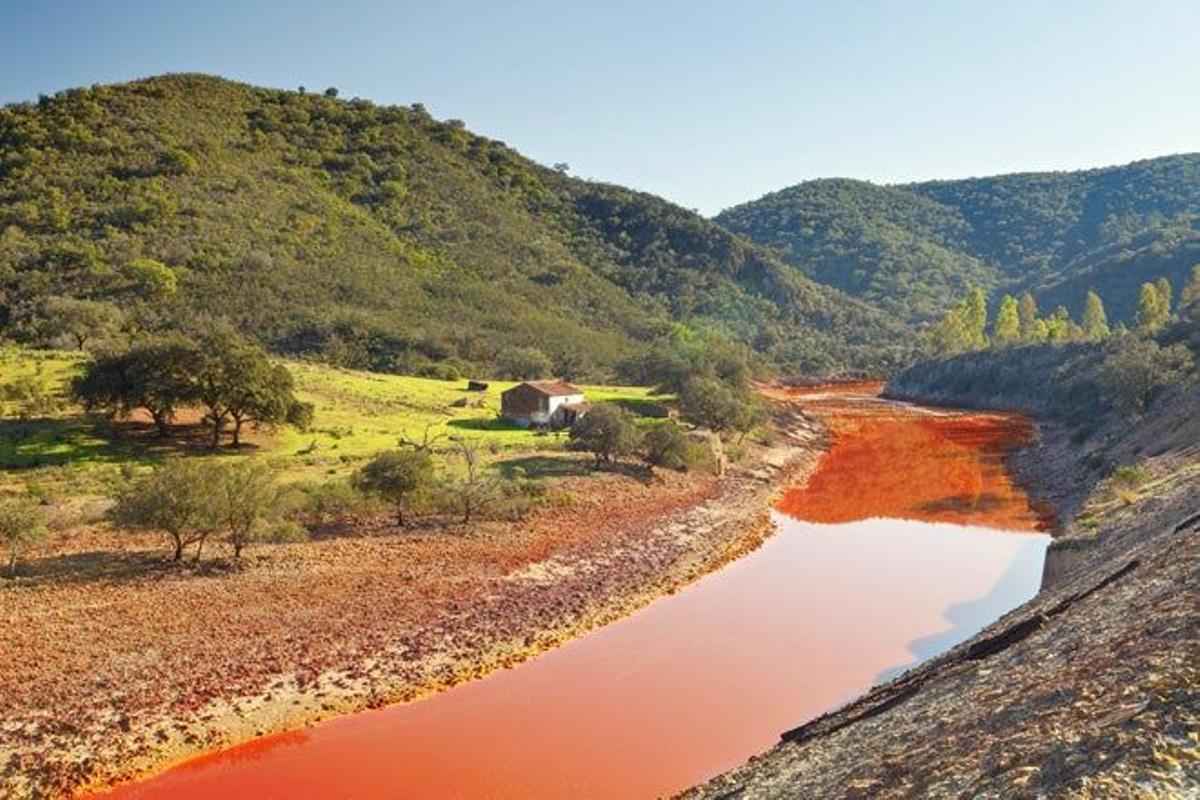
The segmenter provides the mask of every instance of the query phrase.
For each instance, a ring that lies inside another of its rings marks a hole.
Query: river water
[[[1044,511],[1033,506],[1005,472],[1002,456],[1029,436],[1030,428],[1017,418],[993,414],[951,414],[838,393],[810,390],[795,399],[823,418],[833,433],[831,447],[806,485],[787,491],[774,515],[777,533],[755,552],[618,622],[519,665],[416,702],[339,718],[308,729],[268,737],[186,763],[147,781],[118,788],[113,798],[653,797],[676,792],[739,764],[777,742],[778,735],[965,639],[1037,592],[1046,544]]]

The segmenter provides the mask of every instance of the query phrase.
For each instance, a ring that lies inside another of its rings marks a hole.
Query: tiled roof
[[[541,381],[528,381],[520,385],[525,385],[533,388],[543,394],[551,396],[577,395],[582,394],[581,390],[568,382],[555,380],[545,380]]]

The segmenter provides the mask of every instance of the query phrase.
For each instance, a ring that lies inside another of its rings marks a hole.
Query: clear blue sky
[[[124,80],[170,71],[200,71],[279,88],[338,86],[343,97],[360,96],[382,103],[423,102],[439,118],[462,118],[474,131],[504,140],[540,162],[569,161],[575,174],[643,188],[708,213],[809,177],[848,176],[887,182],[1121,163],[1143,157],[1200,150],[1200,3],[1195,0],[927,2],[635,0],[459,2],[149,0],[71,2],[0,0],[0,102],[18,101],[74,86]]]

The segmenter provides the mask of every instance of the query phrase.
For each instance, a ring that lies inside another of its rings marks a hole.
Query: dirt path
[[[15,797],[68,796],[161,769],[179,760],[263,734],[293,728],[331,716],[417,697],[517,661],[620,617],[757,546],[769,531],[770,496],[813,466],[822,445],[815,423],[781,412],[781,435],[771,447],[757,446],[723,478],[666,474],[650,482],[619,474],[567,479],[557,485],[571,501],[544,510],[521,523],[486,523],[463,530],[397,534],[385,519],[357,521],[344,536],[256,550],[249,569],[195,572],[146,568],[160,558],[160,542],[95,531],[75,535],[56,559],[80,569],[53,568],[0,588],[0,794]]]

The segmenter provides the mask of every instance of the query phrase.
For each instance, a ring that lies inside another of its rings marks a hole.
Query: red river
[[[806,485],[786,491],[776,513],[777,532],[759,550],[624,619],[517,666],[416,702],[335,719],[304,730],[274,735],[186,762],[145,781],[118,787],[104,798],[206,798],[644,798],[671,794],[744,762],[775,743],[779,734],[968,637],[1037,592],[1047,536],[1037,533],[1048,521],[1005,472],[1003,456],[1032,433],[1027,423],[1011,415],[950,413],[881,401],[868,394],[874,386],[833,392],[819,387],[787,393],[830,426],[831,445]]]

